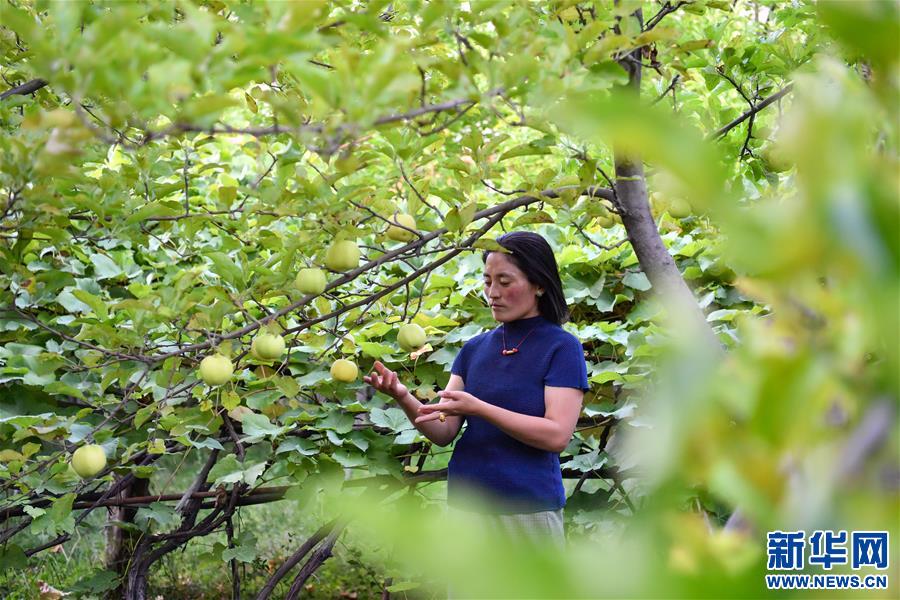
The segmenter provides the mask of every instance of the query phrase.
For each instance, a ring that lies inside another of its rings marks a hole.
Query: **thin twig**
[[[724,136],[730,131],[736,127],[745,120],[759,112],[771,104],[778,101],[792,91],[793,87],[793,81],[779,91],[756,104],[754,108],[746,112],[740,116],[707,136],[710,139],[718,139]]]

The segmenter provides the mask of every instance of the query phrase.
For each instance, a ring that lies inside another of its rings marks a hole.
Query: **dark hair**
[[[504,234],[496,240],[503,248],[509,251],[508,255],[510,259],[525,275],[529,282],[542,288],[545,292],[538,299],[538,310],[543,317],[557,324],[564,324],[569,318],[569,313],[563,292],[557,263],[552,249],[546,239],[537,233],[520,231],[515,231]],[[485,251],[482,258],[485,262],[491,251]]]

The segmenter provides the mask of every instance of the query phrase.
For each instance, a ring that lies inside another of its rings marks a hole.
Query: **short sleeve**
[[[543,380],[546,386],[576,388],[586,392],[590,389],[588,384],[586,364],[581,343],[573,335],[567,335],[564,341],[556,347],[550,357],[549,367]]]
[[[465,382],[468,363],[466,357],[468,344],[465,344],[456,356],[451,368],[451,373],[460,376]]]

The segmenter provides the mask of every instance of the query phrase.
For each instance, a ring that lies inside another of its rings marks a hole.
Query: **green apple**
[[[681,198],[676,197],[671,200],[668,207],[668,211],[671,216],[677,219],[682,219],[691,216],[692,212],[692,208],[689,202]]]
[[[655,220],[668,210],[669,206],[669,200],[664,193],[656,191],[650,194],[651,212]]]
[[[296,277],[295,282],[296,287],[303,293],[316,295],[320,294],[325,290],[327,283],[325,272],[317,268],[306,268],[299,271]]]
[[[333,271],[342,272],[350,270],[358,267],[360,256],[360,251],[357,245],[353,241],[344,240],[336,242],[330,246],[326,254],[325,261],[326,266]]]
[[[608,229],[613,227],[617,224],[611,215],[603,216],[596,217],[596,221],[599,226],[605,229]]]
[[[415,350],[422,347],[425,343],[427,338],[426,334],[423,328],[417,324],[404,324],[398,331],[397,339],[399,344],[404,350],[409,351]]]
[[[335,380],[343,382],[351,382],[355,381],[358,375],[358,368],[352,361],[345,359],[337,359],[332,363],[330,370],[331,375]]]
[[[395,241],[406,242],[412,241],[416,237],[413,232],[395,225],[390,225],[387,230],[386,234],[388,238]],[[413,216],[403,213],[394,215],[393,221],[409,229],[416,230],[416,222]]]
[[[208,385],[213,386],[221,385],[229,381],[233,373],[233,364],[228,358],[220,354],[214,354],[206,357],[201,361],[199,369],[200,378]]]
[[[777,173],[784,172],[790,169],[792,165],[790,160],[782,148],[777,145],[769,144],[762,150],[761,155],[764,164],[768,170]]]
[[[80,447],[73,453],[71,461],[71,466],[78,475],[83,478],[89,478],[94,476],[105,468],[107,461],[105,453],[102,447],[96,444],[89,444]]]
[[[274,360],[280,358],[285,350],[285,342],[283,336],[267,333],[261,333],[254,338],[251,344],[251,351],[258,359],[265,360]]]

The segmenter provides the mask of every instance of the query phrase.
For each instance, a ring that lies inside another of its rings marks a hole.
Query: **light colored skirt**
[[[487,536],[495,536],[507,539],[516,544],[531,545],[542,548],[554,547],[565,552],[566,544],[563,516],[563,510],[508,514],[489,514],[466,511],[447,506],[447,514],[456,520],[467,520],[481,528]],[[447,600],[456,600],[461,597],[453,587],[447,587]]]
[[[488,533],[500,535],[518,542],[528,542],[540,545],[549,543],[564,547],[566,543],[563,516],[563,509],[526,513],[504,514],[487,514],[470,512],[448,507],[448,513],[459,519],[472,519]]]

